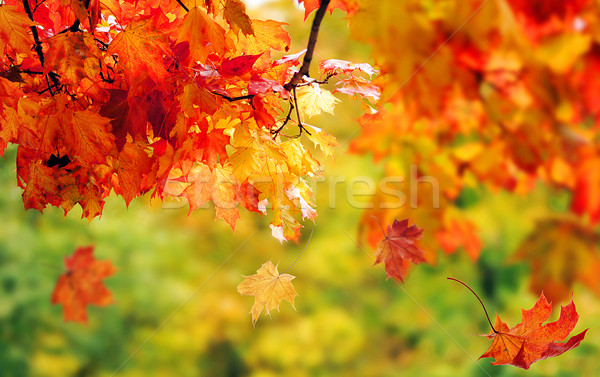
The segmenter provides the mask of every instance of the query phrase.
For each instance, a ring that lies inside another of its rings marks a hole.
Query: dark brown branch
[[[176,0],[186,12],[189,12],[189,10],[181,0]]]
[[[33,13],[35,13],[37,11],[38,7],[42,5],[43,3],[44,5],[45,0],[43,0],[39,3],[36,3],[36,4],[32,12]]]
[[[296,88],[294,87],[292,91],[293,91],[293,100],[295,105],[297,118],[298,120],[298,126],[300,130],[298,135],[295,137],[300,137],[303,131],[305,131],[308,135],[312,135],[311,134],[303,125],[301,121],[297,99],[296,92]]]
[[[303,81],[304,76],[309,76],[309,72],[314,50],[316,45],[318,35],[321,23],[323,19],[330,0],[321,0],[319,9],[317,11],[314,19],[312,25],[306,52],[304,58],[303,63],[298,72],[296,72],[290,81],[283,86],[288,90],[288,91],[295,87]]]
[[[31,75],[42,75],[43,73],[43,72],[28,70],[30,69],[20,69],[20,72],[23,73]]]
[[[286,117],[281,126],[275,130],[271,130],[270,132],[274,135],[272,139],[275,139],[291,119],[291,115],[294,109],[294,105],[292,101],[290,99],[290,107]]]
[[[81,24],[79,19],[76,19],[73,24],[69,27],[65,29],[58,33],[56,34],[62,34],[68,32],[79,32],[81,31],[79,27]]]
[[[219,96],[229,101],[230,102],[241,101],[239,100],[250,99],[251,101],[249,102],[252,102],[252,100],[255,96],[254,94],[249,95],[245,95],[234,97],[232,97],[216,92],[213,91],[212,94]]]
[[[35,50],[38,55],[40,61],[42,66],[44,66],[44,57],[41,43],[39,38],[38,31],[36,26],[31,26],[30,28],[32,32],[36,46],[35,45]],[[28,16],[32,21],[34,21],[33,16],[28,0],[24,0],[22,1],[24,8],[24,9]]]
[[[38,31],[36,26],[30,26],[35,43],[35,50],[38,55],[40,62],[42,67],[44,67],[45,61],[42,48],[41,41],[40,42]],[[28,0],[24,0],[22,1],[24,9],[30,19],[34,22],[33,15]],[[58,79],[58,75],[51,71],[48,75],[53,82],[53,86],[59,87],[60,83]],[[50,84],[48,88],[51,94],[52,93]]]

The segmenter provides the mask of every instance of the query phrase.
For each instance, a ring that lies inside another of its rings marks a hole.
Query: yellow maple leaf
[[[317,115],[324,111],[329,113],[334,114],[334,108],[336,103],[340,101],[327,90],[322,88],[316,83],[296,89],[297,98],[297,102],[299,109],[303,115],[309,118],[315,115]]]
[[[224,8],[224,17],[231,27],[234,32],[238,35],[240,30],[246,35],[255,33],[254,32],[251,21],[246,12],[246,8],[243,2],[239,0],[226,0]]]
[[[297,294],[291,282],[296,277],[289,274],[279,274],[276,266],[270,260],[262,265],[255,275],[244,276],[244,280],[238,285],[237,290],[241,295],[251,295],[255,297],[255,301],[251,309],[253,326],[256,322],[264,307],[266,314],[270,314],[271,309],[278,309],[282,298],[291,303],[294,308],[294,299]]]

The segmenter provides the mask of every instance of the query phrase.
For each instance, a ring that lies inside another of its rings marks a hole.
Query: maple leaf
[[[243,34],[252,34],[254,33],[251,21],[246,12],[245,6],[243,2],[239,0],[226,0],[223,15],[226,20],[237,35],[241,29]]]
[[[247,54],[260,54],[269,49],[272,49],[280,51],[288,51],[290,46],[291,40],[290,36],[282,27],[288,24],[272,20],[253,20],[252,22],[254,33],[247,35],[239,35],[238,50]]]
[[[310,118],[315,115],[317,115],[324,111],[334,115],[334,108],[336,103],[340,101],[327,90],[322,88],[317,84],[312,84],[297,89],[297,101],[299,109],[306,117]]]
[[[379,100],[380,95],[380,91],[378,87],[368,81],[361,78],[356,77],[353,77],[342,80],[340,80],[336,86],[334,92],[338,92],[346,94],[351,96],[355,95],[366,98],[371,97],[375,101]]]
[[[149,20],[130,23],[125,29],[121,31],[111,43],[108,48],[108,53],[112,55],[116,54],[118,57],[117,67],[122,68],[126,76],[133,84],[139,84],[149,77],[157,83],[163,84],[169,74],[162,63],[163,55],[165,55],[170,51],[167,39],[164,34],[154,28]]]
[[[71,257],[65,257],[65,262],[66,272],[60,276],[52,294],[51,302],[54,304],[61,304],[63,308],[64,321],[75,321],[87,323],[87,315],[86,306],[90,304],[100,306],[106,306],[113,302],[112,294],[103,283],[102,279],[113,275],[116,270],[110,261],[98,261],[93,257],[94,246],[77,248]]]
[[[225,30],[206,13],[206,11],[198,7],[194,7],[187,13],[185,17],[177,38],[177,42],[189,42],[190,56],[193,62],[197,60],[204,63],[209,55],[214,52],[222,57],[227,48],[225,34]]]
[[[306,136],[312,141],[313,141],[314,145],[319,147],[326,157],[332,157],[334,153],[333,152],[334,147],[338,146],[338,143],[335,137],[327,133],[318,127],[307,125],[312,129],[311,134]]]
[[[557,356],[578,346],[585,336],[587,329],[580,333],[573,336],[565,343],[557,342],[565,340],[577,323],[579,316],[572,301],[566,306],[561,306],[560,318],[556,321],[542,325],[549,317],[551,312],[551,305],[542,294],[531,310],[522,310],[522,322],[511,328],[497,316],[491,333],[483,336],[494,340],[489,348],[480,358],[492,357],[496,360],[491,364],[496,365],[510,364],[527,370],[533,362]]]
[[[408,226],[408,219],[400,221],[395,220],[393,225],[387,227],[387,235],[384,231],[385,238],[378,243],[375,255],[376,259],[374,265],[384,262],[387,278],[391,277],[396,278],[403,282],[404,276],[408,267],[408,261],[416,264],[426,262],[424,255],[424,251],[420,248],[417,242],[422,236],[423,230],[418,228],[416,225]]]
[[[261,266],[254,275],[244,276],[244,280],[238,285],[237,290],[241,295],[251,295],[255,297],[255,301],[251,309],[253,326],[256,322],[264,308],[265,313],[269,315],[271,310],[278,309],[282,299],[288,301],[294,308],[294,299],[297,294],[291,282],[296,277],[289,274],[279,274],[276,266],[270,260]]]
[[[93,78],[100,73],[99,56],[93,53],[94,43],[92,37],[83,33],[66,32],[61,34],[56,35],[46,41],[49,45],[49,49],[46,55],[46,63],[44,68],[44,74],[48,74],[51,71],[55,71],[70,84],[78,85],[83,78]]]
[[[347,13],[349,17],[353,16],[357,12],[359,8],[357,0],[331,0],[327,8],[332,15],[335,8],[339,9]],[[320,0],[300,0],[300,2],[304,4],[305,10],[305,21],[312,12],[320,7]]]
[[[29,55],[32,54],[31,46],[35,43],[31,33],[31,27],[35,27],[36,23],[29,19],[27,15],[19,11],[15,6],[0,4],[0,55],[4,55],[8,46],[17,52]]]
[[[125,200],[127,207],[132,199],[147,191],[149,188],[146,181],[152,167],[152,161],[145,149],[144,143],[138,142],[126,143],[120,152],[117,159],[115,172],[118,180],[118,186],[114,188],[116,193],[122,195]]]
[[[324,74],[345,73],[349,74],[356,70],[359,70],[367,74],[371,77],[378,72],[370,64],[366,63],[359,63],[357,64],[342,60],[334,59],[320,61],[319,68]]]

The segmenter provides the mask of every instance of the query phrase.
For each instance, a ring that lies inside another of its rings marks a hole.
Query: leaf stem
[[[286,270],[279,274],[281,275],[285,273],[293,267],[302,255],[307,248],[311,240],[312,236],[314,232],[314,227],[311,231],[309,238],[304,248],[298,256],[294,261]]]
[[[385,238],[388,238],[387,234],[386,234],[382,225],[380,221],[376,216],[372,215],[370,217],[374,218],[376,220],[380,227]]]
[[[449,277],[447,277],[448,280],[452,280],[457,282],[461,284],[470,290],[475,296],[479,301],[484,311],[489,324],[492,329],[494,333],[498,333],[498,332],[494,327],[491,322],[490,318],[486,309],[481,299],[480,298],[468,285],[461,281],[457,279]]]

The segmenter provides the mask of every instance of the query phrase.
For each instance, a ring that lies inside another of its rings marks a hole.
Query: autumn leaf
[[[110,261],[98,261],[93,257],[94,246],[77,248],[71,257],[65,257],[65,262],[66,272],[60,276],[52,294],[51,302],[54,304],[61,304],[63,308],[64,321],[75,321],[87,323],[87,305],[106,306],[113,302],[112,294],[103,283],[102,279],[113,275],[116,270]]]
[[[539,299],[531,310],[522,310],[522,322],[511,328],[497,316],[491,333],[483,336],[494,340],[489,348],[480,358],[492,357],[496,360],[491,364],[496,365],[510,364],[527,370],[533,362],[557,356],[578,346],[585,336],[587,329],[580,333],[571,337],[566,343],[558,343],[565,340],[577,323],[579,316],[572,301],[566,306],[561,306],[560,318],[554,322],[543,324],[549,317],[551,312],[551,306],[542,293]]]
[[[302,114],[304,114],[309,120],[312,116],[317,115],[324,111],[334,115],[334,108],[336,103],[340,101],[327,90],[322,88],[317,84],[312,84],[297,89],[297,98],[298,106]]]
[[[401,221],[395,220],[393,225],[387,227],[387,235],[384,231],[385,238],[378,243],[375,254],[376,260],[374,266],[384,261],[387,278],[392,277],[398,279],[402,282],[410,261],[416,264],[426,262],[424,255],[424,251],[420,248],[417,242],[422,236],[423,230],[418,228],[416,225],[408,226],[408,218]]]
[[[243,282],[238,285],[237,290],[241,295],[251,295],[255,297],[255,301],[251,309],[253,326],[256,322],[263,309],[265,309],[265,313],[269,315],[271,310],[278,309],[281,301],[283,299],[289,302],[294,306],[294,299],[297,294],[291,282],[295,277],[288,274],[279,274],[276,266],[270,260],[262,265],[255,275],[245,276]]]
[[[189,43],[190,55],[193,61],[197,60],[204,63],[209,55],[213,52],[223,56],[226,50],[226,43],[225,30],[206,13],[206,11],[198,7],[194,7],[187,13],[179,31],[179,34],[177,38],[178,42],[185,42]]]
[[[357,12],[359,8],[358,4],[358,0],[331,0],[327,8],[332,15],[335,8],[339,9],[347,13],[349,18]],[[300,0],[301,3],[303,3],[305,10],[305,21],[310,14],[315,10],[319,8],[320,4],[320,0]]]
[[[162,63],[163,55],[167,54],[170,49],[165,36],[159,31],[153,28],[149,21],[143,21],[139,22],[131,22],[126,28],[120,32],[110,44],[107,52],[114,56],[115,53],[118,58],[117,67],[122,69],[130,81],[136,84],[139,84],[148,77],[162,85],[168,76],[168,72]]]
[[[325,74],[329,75],[337,73],[343,73],[350,74],[356,70],[362,71],[367,74],[371,77],[378,72],[368,63],[359,63],[357,64],[342,60],[336,59],[329,59],[321,61],[319,65],[319,69]]]
[[[49,50],[46,56],[45,74],[55,70],[67,82],[74,85],[78,85],[83,78],[93,78],[100,73],[99,54],[93,54],[94,43],[93,39],[89,36],[83,33],[65,32],[67,33],[58,34],[47,40],[49,46]]]
[[[31,32],[31,28],[37,24],[30,20],[26,14],[18,11],[16,7],[9,5],[0,5],[0,54],[4,55],[8,47],[9,47],[20,53],[31,55],[34,42]]]
[[[239,0],[226,0],[224,8],[224,17],[231,27],[233,31],[238,34],[241,29],[243,34],[253,34],[253,30],[252,23],[246,12],[246,8],[243,2]]]

